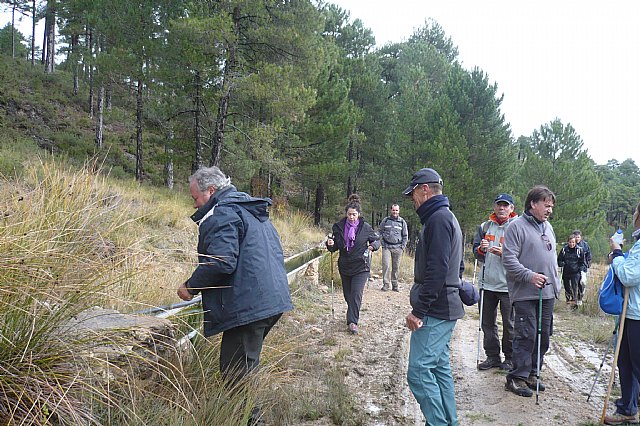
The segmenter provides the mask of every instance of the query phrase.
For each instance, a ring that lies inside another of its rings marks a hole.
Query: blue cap
[[[502,193],[495,198],[494,203],[502,202],[506,202],[513,206],[514,204],[513,199],[510,194]]]

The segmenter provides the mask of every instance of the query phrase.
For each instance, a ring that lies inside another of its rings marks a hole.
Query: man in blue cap
[[[475,258],[483,264],[479,276],[481,296],[480,308],[481,312],[481,327],[483,334],[483,343],[486,359],[477,365],[479,370],[487,370],[492,368],[511,369],[513,326],[506,274],[502,260],[502,248],[504,241],[504,235],[510,223],[517,215],[514,211],[514,204],[512,196],[502,192],[494,199],[493,211],[487,220],[480,225],[473,241],[473,251]],[[502,344],[503,362],[501,356],[501,347],[497,319],[497,310],[499,306],[503,325]]]
[[[443,182],[438,173],[430,168],[423,168],[414,174],[410,184],[402,193],[411,198],[422,225],[415,252],[414,283],[410,292],[411,313],[406,317],[406,325],[412,331],[407,376],[408,384],[429,425],[458,426],[453,379],[450,364],[449,344],[456,321],[464,316],[464,309],[459,293],[463,263],[463,236],[457,219],[450,209],[448,198],[442,194]]]

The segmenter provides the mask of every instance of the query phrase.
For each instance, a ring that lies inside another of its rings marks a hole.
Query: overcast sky
[[[351,13],[351,19],[361,19],[373,32],[378,45],[406,40],[415,29],[423,26],[428,17],[437,21],[459,49],[459,57],[466,70],[477,66],[488,74],[490,81],[497,83],[499,92],[504,94],[502,109],[515,137],[526,135],[557,117],[565,124],[571,124],[582,138],[589,155],[599,165],[611,159],[622,161],[630,157],[640,167],[640,140],[638,133],[640,116],[640,2],[633,1],[567,0],[436,0],[331,0]]]
[[[373,31],[378,45],[406,40],[415,29],[423,26],[427,18],[435,19],[458,47],[461,64],[468,69],[478,66],[488,74],[490,81],[498,83],[498,92],[504,94],[502,109],[515,137],[526,135],[557,117],[565,124],[571,124],[582,138],[586,149],[596,163],[603,164],[614,158],[620,161],[630,158],[640,167],[640,139],[637,132],[640,120],[640,1],[564,0],[332,0],[350,13],[352,20],[358,18]],[[11,17],[3,12],[0,16],[0,27],[4,26]],[[31,28],[26,20],[23,31],[28,35]]]

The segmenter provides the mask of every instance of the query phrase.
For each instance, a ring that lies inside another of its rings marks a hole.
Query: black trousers
[[[369,276],[369,271],[367,271],[351,276],[340,274],[342,283],[343,295],[348,307],[346,315],[347,324],[352,323],[358,325],[360,310],[362,302],[364,289]]]
[[[281,313],[273,316],[244,325],[227,330],[223,332],[220,353],[220,370],[224,378],[233,382],[238,381],[248,373],[259,365],[260,356],[264,340],[271,329],[275,325],[282,315]]]
[[[514,314],[514,336],[512,344],[512,348],[513,352],[512,356],[513,368],[508,374],[507,378],[522,378],[526,379],[530,374],[535,374],[537,369],[537,347],[538,335],[537,331],[538,319],[538,300],[528,300],[524,301],[516,301],[512,303]],[[540,339],[540,367],[542,367],[544,360],[544,356],[549,348],[552,323],[553,310],[555,299],[544,299],[542,302],[542,323]]]
[[[496,358],[500,357],[502,341],[502,351],[506,359],[510,360],[512,357],[512,345],[514,322],[512,315],[512,306],[507,292],[496,292],[488,290],[483,290],[482,301],[482,321],[481,326],[483,333],[483,346],[485,353],[488,358]],[[499,336],[499,332],[497,320],[497,315],[498,305],[499,305],[502,321],[503,332],[501,342]]]

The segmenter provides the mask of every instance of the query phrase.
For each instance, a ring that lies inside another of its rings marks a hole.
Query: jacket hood
[[[190,218],[195,222],[199,221],[212,209],[216,206],[220,206],[228,204],[235,204],[240,205],[262,223],[269,219],[269,215],[268,208],[272,203],[271,199],[267,198],[261,198],[253,197],[243,192],[239,192],[234,185],[230,185],[219,192],[218,191],[210,198],[208,202],[194,213]]]

